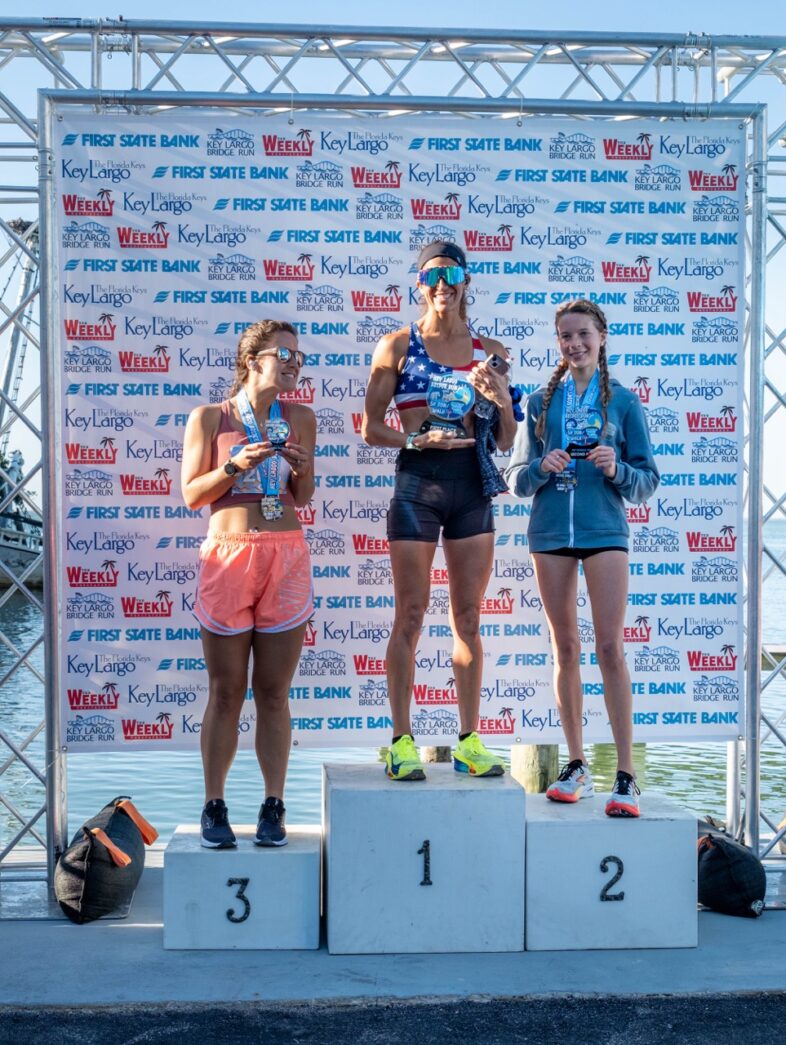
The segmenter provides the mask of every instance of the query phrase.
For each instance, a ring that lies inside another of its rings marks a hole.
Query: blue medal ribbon
[[[587,387],[581,396],[577,395],[574,378],[569,374],[564,382],[561,426],[562,424],[562,446],[565,450],[572,441],[568,435],[568,420],[572,422],[571,427],[574,431],[582,419],[586,420],[591,412],[595,410],[600,397],[600,372],[596,369]],[[577,481],[576,470],[576,461],[573,457],[563,472],[564,477],[563,484],[575,486]],[[587,427],[585,423],[582,428],[585,432]]]
[[[261,488],[266,498],[271,496],[278,498],[280,491],[280,483],[281,461],[277,453],[258,464],[256,470]],[[250,442],[264,442],[266,438],[262,434],[252,408],[245,389],[241,388],[237,396],[238,408],[246,434]],[[279,420],[282,415],[279,401],[275,399],[270,406],[269,415],[270,420]]]

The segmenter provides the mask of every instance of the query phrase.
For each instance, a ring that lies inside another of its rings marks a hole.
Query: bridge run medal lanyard
[[[281,460],[277,453],[259,464],[256,470],[263,495],[259,503],[260,510],[264,518],[270,522],[283,517],[283,505],[279,497],[280,489]],[[241,388],[237,396],[238,407],[249,442],[260,442],[265,441],[251,406],[245,389]],[[279,422],[283,425],[287,423],[282,419],[280,405],[277,399],[272,402],[269,412],[269,422]],[[278,446],[278,439],[273,444]]]
[[[599,372],[597,368],[582,396],[577,396],[574,378],[569,375],[565,382],[563,391],[562,426],[562,443],[572,459],[562,473],[555,473],[555,486],[561,492],[569,492],[576,488],[578,481],[576,459],[585,459],[593,448],[598,445],[598,437],[602,423],[602,416],[595,406],[600,397],[600,383]]]

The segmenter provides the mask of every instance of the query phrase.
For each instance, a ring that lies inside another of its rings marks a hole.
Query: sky
[[[584,0],[556,0],[548,5],[520,0],[500,0],[484,5],[475,0],[457,0],[429,5],[422,0],[399,0],[391,7],[362,0],[336,0],[328,6],[323,0],[300,0],[292,7],[255,0],[235,0],[224,8],[231,22],[281,22],[341,25],[379,25],[514,28],[632,32],[786,35],[786,17],[773,0],[749,0],[745,3],[728,0],[660,0],[656,3],[638,3],[633,0],[603,0],[590,5]],[[161,5],[160,0],[132,0],[120,4],[82,0],[65,4],[32,0],[3,0],[2,15],[8,17],[72,16],[90,18],[145,18],[190,21],[221,19],[221,7],[212,0],[192,0]]]

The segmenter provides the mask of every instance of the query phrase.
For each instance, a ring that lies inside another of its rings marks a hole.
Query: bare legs
[[[476,729],[479,710],[483,654],[479,631],[480,605],[492,568],[493,534],[483,534],[443,543],[449,578],[450,606],[449,619],[454,638],[453,664],[462,733]],[[434,543],[414,541],[392,541],[390,545],[395,597],[395,616],[387,651],[388,694],[392,711],[394,736],[412,732],[410,712],[415,671],[415,656],[430,595],[430,571],[436,547]]]
[[[237,636],[219,636],[202,629],[201,634],[209,680],[209,697],[200,736],[205,782],[205,801],[224,797],[225,782],[237,749],[239,720],[246,696],[249,658],[252,651],[254,656],[252,686],[256,712],[256,753],[265,782],[266,795],[283,796],[290,745],[289,688],[301,650],[305,629],[304,625],[289,631],[272,634],[260,634],[250,631]]]
[[[623,642],[628,583],[628,555],[619,551],[607,551],[584,559],[584,571],[592,612],[598,660],[604,685],[605,702],[618,755],[618,768],[633,775],[632,756],[632,700],[630,679],[624,656]],[[533,557],[538,585],[551,636],[555,662],[554,676],[556,699],[571,760],[584,758],[582,731],[583,694],[580,673],[580,643],[578,633],[576,602],[578,559],[534,552]]]

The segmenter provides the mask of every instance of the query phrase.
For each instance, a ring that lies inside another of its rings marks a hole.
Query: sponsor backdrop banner
[[[580,122],[566,120],[352,119],[168,112],[154,118],[66,111],[58,117],[55,198],[58,234],[53,258],[63,376],[55,397],[62,432],[60,540],[63,742],[70,751],[197,746],[208,685],[193,608],[197,552],[210,513],[185,509],[178,490],[181,441],[189,410],[227,397],[237,337],[245,325],[267,316],[294,322],[308,358],[295,396],[318,416],[317,487],[313,502],[299,513],[312,551],[316,609],[290,695],[295,742],[310,745],[383,744],[390,736],[384,658],[394,608],[384,519],[392,489],[395,451],[364,446],[359,433],[365,381],[378,337],[418,317],[413,258],[426,241],[452,239],[468,251],[472,329],[500,339],[513,356],[513,380],[528,394],[547,378],[558,359],[552,328],[555,305],[587,295],[608,311],[610,369],[645,405],[663,482],[649,503],[629,509],[632,543],[626,648],[633,679],[636,737],[640,740],[728,739],[741,731],[741,550],[744,132],[731,122]],[[492,742],[557,741],[561,735],[552,690],[552,656],[527,545],[528,504],[503,495],[496,499],[496,561],[481,615],[485,654],[481,730]],[[429,607],[417,656],[413,729],[419,742],[448,741],[457,731],[444,557],[438,548]],[[578,594],[588,741],[610,739],[584,588]],[[249,698],[240,725],[241,743],[252,744],[255,707]]]

